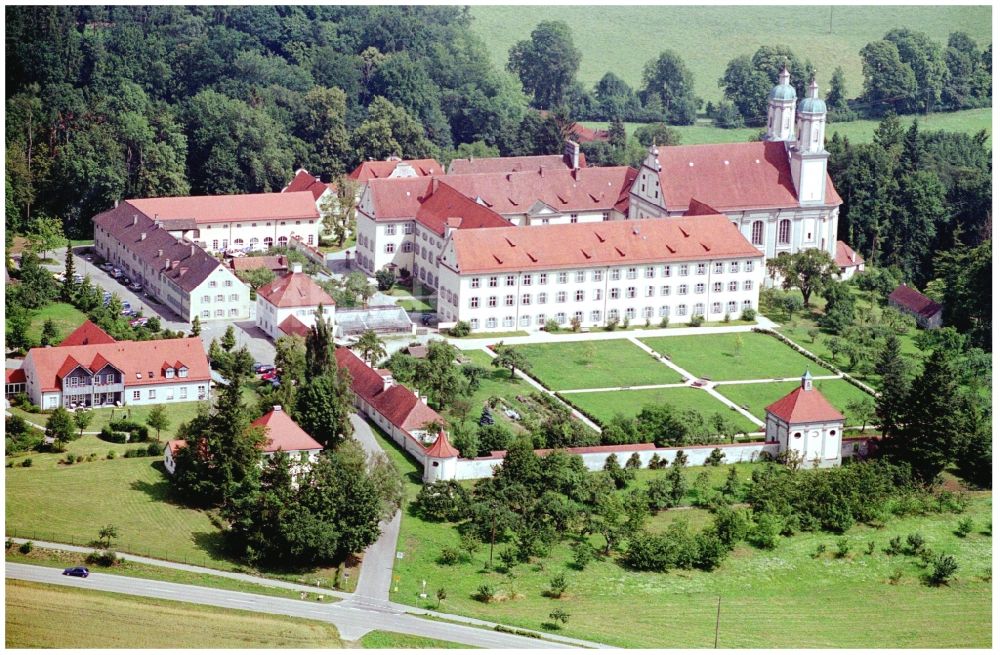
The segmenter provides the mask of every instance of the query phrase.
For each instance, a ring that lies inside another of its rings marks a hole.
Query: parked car
[[[86,261],[91,262],[93,262],[94,258],[94,255],[92,254],[87,254],[85,257]]]
[[[265,372],[260,378],[264,381],[270,381],[278,379],[278,375],[276,370],[272,366],[271,370]]]
[[[128,277],[123,275],[122,277],[117,280],[119,283],[126,287],[132,283],[132,280]]]
[[[116,267],[112,267],[111,272],[112,277],[116,279],[122,276],[123,274],[124,273],[120,269]]]
[[[64,569],[63,574],[68,576],[86,578],[89,576],[89,570],[85,567],[72,567]]]
[[[276,372],[276,368],[272,365],[262,364],[256,368],[256,373],[264,375]]]
[[[149,317],[140,317],[130,321],[130,327],[138,327],[145,326],[149,321]]]
[[[142,285],[137,282],[132,282],[132,283],[128,285],[128,289],[135,292],[142,292],[143,288]]]
[[[131,303],[128,301],[123,301],[122,304],[123,309],[132,309]]]
[[[109,272],[111,271],[115,268],[113,264],[109,262],[105,262],[99,266],[100,269]]]

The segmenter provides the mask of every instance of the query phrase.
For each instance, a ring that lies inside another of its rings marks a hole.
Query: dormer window
[[[188,372],[189,368],[183,366],[178,369],[178,377],[183,378],[189,377],[188,376]]]
[[[169,367],[165,369],[165,377],[168,378],[173,378],[175,373],[175,369],[173,367]]]
[[[137,371],[135,375],[137,380],[141,380],[142,378],[141,373]]]
[[[148,371],[148,377],[149,379],[153,379],[154,375],[154,372],[152,371]]]

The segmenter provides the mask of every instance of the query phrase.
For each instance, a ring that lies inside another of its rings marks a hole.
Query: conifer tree
[[[882,388],[876,402],[876,411],[883,437],[898,431],[904,414],[910,387],[906,364],[901,355],[899,339],[894,333],[890,333],[875,365],[875,372],[882,377]]]

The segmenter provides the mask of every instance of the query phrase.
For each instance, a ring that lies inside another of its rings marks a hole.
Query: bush
[[[93,551],[86,556],[85,560],[87,564],[108,567],[114,566],[118,561],[118,557],[116,552],[109,549],[97,550]]]
[[[688,325],[691,327],[699,327],[703,324],[704,320],[704,316],[697,314],[691,316]]]
[[[20,463],[21,467],[23,467],[27,468],[32,466],[33,462],[32,458],[26,458]]]
[[[661,468],[665,465],[665,461],[660,457],[658,453],[654,453],[650,460],[648,464],[648,469],[655,470]]]
[[[892,556],[897,555],[902,553],[902,542],[900,536],[895,536],[890,539],[889,546],[883,551],[888,555]]]
[[[835,556],[840,559],[847,557],[850,553],[851,548],[848,539],[842,538],[837,541],[837,550]]]
[[[99,433],[99,438],[107,442],[123,444],[128,442],[129,438],[129,434],[112,430],[109,426],[104,426]]]
[[[75,459],[77,463],[80,463],[84,461],[85,460],[85,456],[81,454],[82,455],[77,455]]]
[[[749,540],[752,545],[762,549],[772,549],[776,547],[777,543],[777,539],[784,527],[784,523],[780,517],[774,514],[765,512],[755,516],[755,523],[749,534]]]
[[[725,453],[718,448],[714,448],[706,460],[706,465],[711,466],[719,466],[725,458]]]
[[[552,598],[561,598],[567,589],[568,587],[568,583],[563,573],[559,573],[550,580],[550,587],[547,593],[548,596]]]
[[[163,454],[163,446],[156,442],[150,442],[146,449],[146,454],[150,456],[159,456]]]
[[[946,585],[954,576],[958,568],[958,564],[954,557],[950,555],[940,554],[933,560],[933,567],[929,577],[929,583],[935,586]]]
[[[893,572],[888,579],[888,582],[893,585],[896,585],[901,579],[903,574],[902,570],[897,568]]]
[[[465,321],[458,321],[450,330],[450,334],[455,337],[463,337],[468,336],[471,332],[471,327],[469,323]]]
[[[926,549],[926,541],[920,533],[912,533],[906,537],[908,555],[918,555]]]
[[[488,603],[494,600],[496,592],[494,588],[488,584],[481,584],[478,588],[475,598],[477,600],[484,603]]]
[[[13,545],[14,541],[10,538],[6,538],[5,543],[5,550],[9,550]]]
[[[876,544],[875,541],[869,541],[866,548],[865,553],[865,554],[869,555],[873,554],[876,548]]]
[[[573,566],[579,570],[582,570],[593,560],[594,554],[592,547],[585,541],[579,541],[572,547],[573,557]]]
[[[34,546],[32,541],[26,541],[20,545],[19,549],[18,549],[21,554],[28,554],[33,551]]]
[[[754,321],[756,318],[757,312],[751,307],[743,309],[741,316],[741,320],[746,321]]]
[[[821,557],[825,553],[827,549],[826,544],[820,543],[822,544],[818,544],[813,554],[813,558],[817,558]]]
[[[442,549],[437,561],[441,564],[448,566],[456,564],[460,561],[460,553],[455,549],[450,547],[446,547]]]
[[[117,455],[117,451],[111,450],[109,450],[106,456],[108,460],[112,460],[117,458],[118,454]]]
[[[466,489],[453,480],[447,481],[438,481],[431,484],[424,485],[418,493],[413,505],[414,513],[426,520],[433,521],[458,521],[465,517],[469,504],[469,497]]]
[[[959,521],[955,534],[958,536],[964,538],[973,531],[973,522],[971,518],[966,517]]]

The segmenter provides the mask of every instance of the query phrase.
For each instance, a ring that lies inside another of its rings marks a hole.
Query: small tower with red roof
[[[840,465],[844,416],[831,405],[819,390],[814,388],[811,374],[807,370],[802,377],[800,385],[786,396],[766,407],[766,441],[780,443],[779,453],[793,453],[800,458],[805,466],[831,467]]]
[[[442,480],[451,480],[456,478],[458,461],[460,453],[455,447],[451,445],[444,430],[440,429],[436,440],[425,452],[425,463],[423,479],[424,483],[430,483]]]

